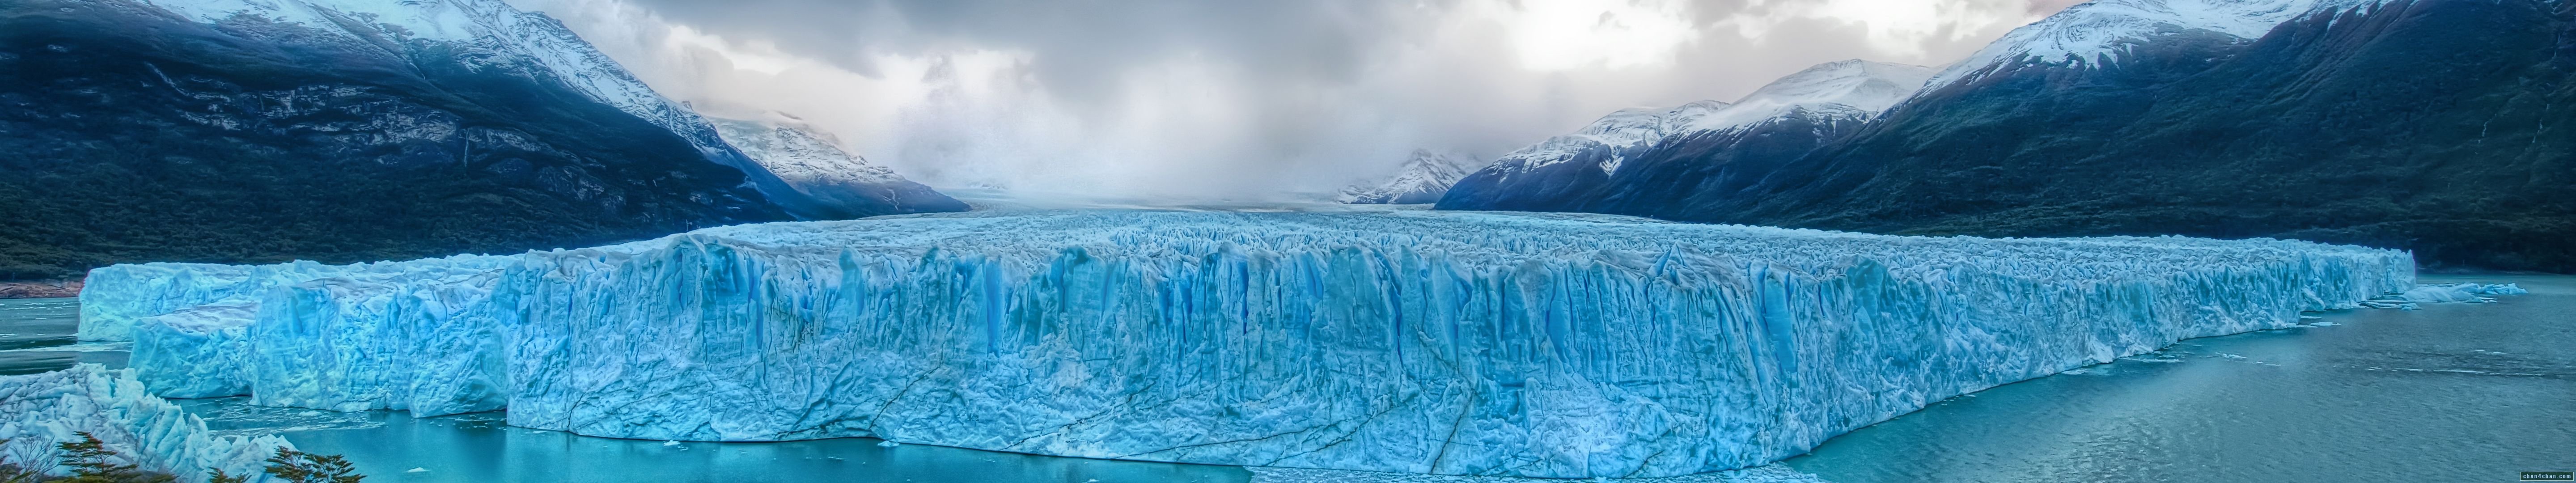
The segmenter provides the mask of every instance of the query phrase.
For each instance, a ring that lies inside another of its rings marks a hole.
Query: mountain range
[[[1460,153],[1444,153],[1418,148],[1401,164],[1393,175],[1348,186],[1335,200],[1349,204],[1426,204],[1438,201],[1451,189],[1452,185],[1479,166],[1472,155]]]
[[[588,245],[734,223],[959,210],[963,205],[907,182],[893,199],[803,190],[729,143],[700,115],[659,95],[555,20],[493,0],[22,0],[0,3],[0,136],[0,204],[14,210],[0,221],[0,278],[72,277],[93,266],[132,261],[266,262],[293,259],[347,262]]]
[[[2576,11],[2566,2],[2531,0],[2096,0],[2015,30],[1962,63],[1944,69],[1873,116],[1784,116],[1751,124],[1747,134],[1683,130],[1625,147],[1589,146],[1579,156],[1603,161],[1599,170],[1533,170],[1508,158],[1468,177],[1439,202],[1438,208],[1603,212],[1680,220],[1894,233],[2001,236],[2178,235],[2231,238],[2274,237],[2411,249],[2428,267],[2576,272],[2576,203],[2564,195],[2576,177],[2576,138],[2552,133],[2576,122]]]

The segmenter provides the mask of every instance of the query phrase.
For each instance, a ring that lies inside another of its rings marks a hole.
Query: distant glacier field
[[[1969,392],[2153,351],[2182,339],[2297,326],[2301,312],[2358,307],[2363,300],[2416,287],[2413,258],[2407,252],[2291,241],[2161,238],[2009,239],[1909,237],[1669,222],[1601,215],[1404,211],[1256,212],[1072,210],[924,215],[721,227],[607,247],[352,265],[121,265],[94,270],[82,298],[82,338],[133,341],[132,377],[158,397],[248,396],[251,404],[346,411],[391,409],[429,416],[507,409],[508,425],[605,437],[693,441],[766,441],[866,436],[899,442],[1077,457],[1419,473],[1568,477],[1670,476],[1755,466],[1803,453],[1830,437]]]

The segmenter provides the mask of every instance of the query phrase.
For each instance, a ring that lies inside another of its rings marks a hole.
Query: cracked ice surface
[[[57,457],[56,444],[80,440],[76,432],[89,432],[125,458],[113,463],[134,464],[143,469],[180,475],[184,481],[203,481],[210,469],[222,469],[233,475],[256,475],[263,468],[262,461],[277,448],[293,446],[277,436],[216,436],[209,432],[203,420],[160,398],[148,394],[130,370],[109,370],[97,364],[79,364],[70,369],[28,375],[0,376],[0,455],[13,462],[47,461]],[[70,468],[55,467],[54,476],[65,476]]]
[[[1395,472],[1560,477],[1653,477],[1747,467],[1798,454],[1829,437],[1967,392],[2151,351],[2180,339],[2296,326],[2299,311],[2347,308],[2376,295],[2415,287],[2412,258],[2404,252],[2288,241],[2177,238],[1999,239],[1906,237],[1668,222],[1600,215],[1433,212],[1280,213],[1074,211],[961,214],[732,226],[600,248],[379,264],[358,274],[277,284],[260,296],[253,319],[195,325],[240,331],[239,344],[195,351],[232,356],[153,357],[185,343],[137,344],[134,366],[145,374],[234,373],[256,404],[338,409],[408,409],[425,416],[507,407],[510,424],[599,436],[670,440],[782,440],[849,436],[1052,455]],[[89,289],[102,300],[167,301],[174,286],[117,265],[94,272]],[[147,327],[189,318],[140,318]]]

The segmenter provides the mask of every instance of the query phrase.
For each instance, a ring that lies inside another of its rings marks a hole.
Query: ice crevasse
[[[510,425],[620,438],[749,441],[871,436],[894,441],[1066,456],[1421,473],[1573,477],[1669,476],[1752,466],[1805,452],[1826,438],[1960,394],[2153,350],[2180,339],[2295,326],[2300,311],[2358,307],[2360,301],[2414,287],[2413,259],[2406,252],[2290,241],[2159,238],[2009,239],[1907,237],[1658,221],[1603,215],[1394,211],[1326,213],[1072,211],[930,215],[733,226],[597,248],[319,268],[132,265],[95,270],[84,300],[132,325],[137,375],[156,392],[177,396],[248,394],[256,404],[343,410],[399,409],[427,416],[507,408]]]

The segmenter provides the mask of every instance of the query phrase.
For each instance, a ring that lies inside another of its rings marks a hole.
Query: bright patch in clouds
[[[1697,39],[1699,31],[1691,24],[1686,3],[1670,0],[1523,0],[1518,2],[1481,4],[1488,15],[1496,15],[1505,26],[1522,68],[1547,71],[1588,67],[1623,68],[1671,65],[1678,48]]]
[[[1865,40],[1872,49],[1888,55],[1915,56],[1925,55],[1925,46],[1930,43],[1982,37],[1991,38],[1993,33],[2036,20],[2035,3],[2064,4],[2065,0],[1837,0],[1770,0],[1753,2],[1753,7],[1717,23],[1735,27],[1746,38],[1761,38],[1775,34],[1775,30],[1795,19],[1833,20],[1858,26],[1866,30]]]

